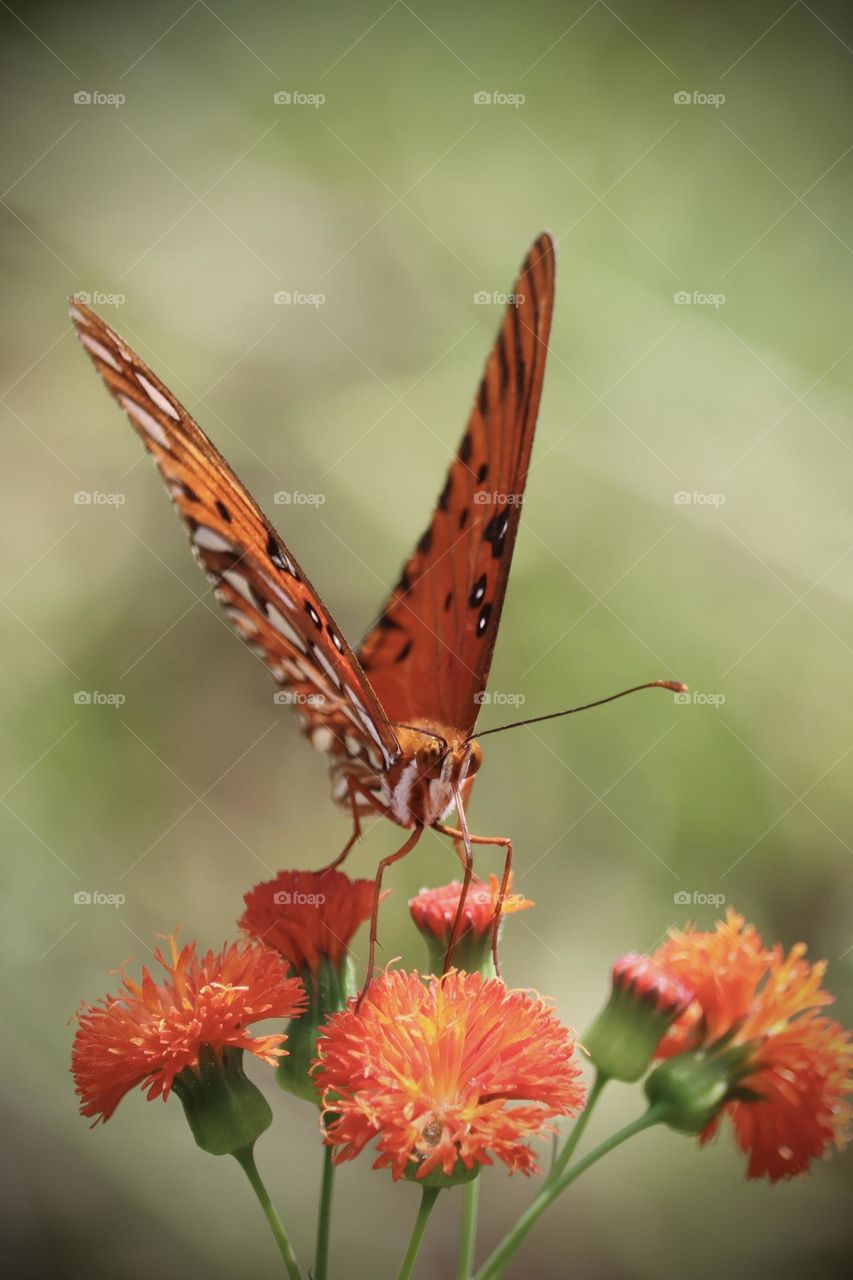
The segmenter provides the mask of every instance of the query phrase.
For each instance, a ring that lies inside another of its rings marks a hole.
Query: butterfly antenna
[[[558,718],[601,706],[642,690],[654,688],[662,688],[677,694],[688,692],[688,686],[681,682],[669,680],[657,680],[629,688],[601,699],[585,704],[560,711],[518,721],[494,728],[484,730],[471,736],[470,740],[516,728]]]

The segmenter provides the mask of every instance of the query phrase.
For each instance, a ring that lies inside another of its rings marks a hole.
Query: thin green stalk
[[[431,1212],[439,1193],[439,1188],[423,1187],[420,1205],[407,1249],[396,1280],[410,1280]]]
[[[537,1197],[475,1275],[474,1280],[498,1280],[534,1224],[556,1198],[579,1176],[611,1151],[632,1137],[659,1122],[661,1117],[657,1109],[651,1106],[645,1114],[607,1139],[586,1156],[560,1175],[546,1179]]]
[[[238,1162],[244,1170],[260,1204],[277,1244],[290,1280],[303,1280],[296,1257],[277,1212],[273,1205],[255,1164],[252,1146],[233,1153]]]
[[[562,1151],[558,1153],[548,1174],[546,1181],[559,1177],[567,1167],[577,1147],[597,1103],[609,1078],[597,1074],[589,1093],[586,1105],[577,1120]]]
[[[314,1276],[314,1280],[327,1280],[330,1225],[335,1172],[332,1147],[325,1146],[318,1220]]]
[[[457,1267],[457,1280],[469,1280],[473,1270],[476,1242],[479,1200],[479,1188],[480,1180],[479,1176],[464,1185],[464,1194],[459,1257]]]

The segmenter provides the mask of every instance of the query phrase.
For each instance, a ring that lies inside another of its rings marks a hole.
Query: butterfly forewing
[[[360,648],[359,657],[389,720],[407,723],[419,718],[453,727],[466,736],[472,730],[487,681],[515,543],[541,393],[553,305],[556,247],[546,232],[533,245],[521,269],[483,375],[469,420],[431,520],[377,621]]]
[[[252,646],[281,685],[292,692],[314,744],[327,749],[346,738],[350,754],[362,754],[376,772],[383,772],[399,755],[398,743],[357,660],[319,596],[288,549],[231,469],[182,405],[119,336],[88,307],[72,299],[71,314],[80,339],[106,383],[152,455],[190,537],[193,549],[240,636]]]

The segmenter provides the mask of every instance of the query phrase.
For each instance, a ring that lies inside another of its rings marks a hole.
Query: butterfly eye
[[[443,754],[443,747],[439,741],[431,739],[418,749],[416,758],[419,774],[427,774],[439,764]]]
[[[482,750],[476,741],[469,742],[469,752],[467,764],[464,777],[472,777],[478,771],[482,762]]]

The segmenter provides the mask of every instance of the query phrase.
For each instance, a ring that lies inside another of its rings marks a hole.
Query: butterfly
[[[431,518],[374,624],[355,652],[281,536],[186,409],[122,338],[86,305],[72,298],[70,313],[82,344],[153,458],[188,533],[192,549],[232,623],[290,696],[310,743],[330,758],[333,799],[350,813],[354,830],[334,866],[344,859],[360,836],[362,817],[379,813],[410,832],[400,849],[380,861],[376,874],[366,988],[373,970],[382,880],[386,868],[409,853],[429,826],[452,838],[466,871],[447,959],[460,930],[476,844],[501,845],[506,856],[493,938],[496,949],[499,908],[511,875],[512,845],[509,838],[471,835],[464,812],[483,753],[474,731],[487,682],[518,528],[543,382],[554,301],[556,257],[552,236],[543,232],[527,253],[510,296],[463,434]],[[458,826],[446,823],[455,808]]]

